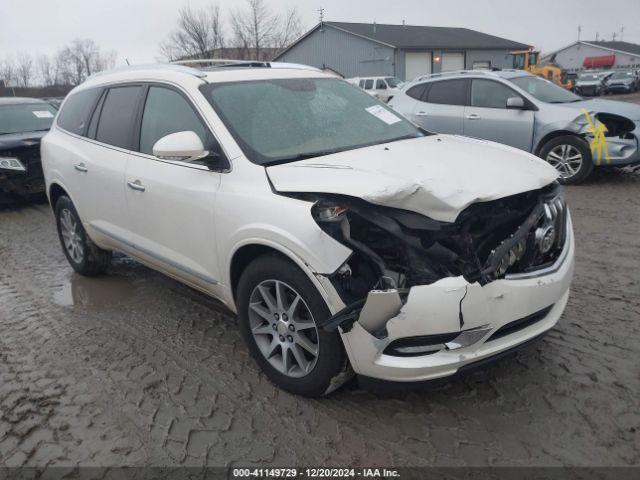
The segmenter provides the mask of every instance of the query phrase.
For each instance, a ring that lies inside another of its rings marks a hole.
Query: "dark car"
[[[13,98],[0,98],[0,201],[17,197],[29,198],[44,194],[44,181],[40,156],[40,143],[42,138],[50,128],[57,111],[54,107],[47,102],[36,99],[11,97]]]

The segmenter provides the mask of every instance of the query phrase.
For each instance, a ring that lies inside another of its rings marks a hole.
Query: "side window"
[[[364,89],[365,84],[365,80],[360,80],[359,83],[359,87]]]
[[[512,89],[500,83],[489,80],[474,80],[472,81],[471,94],[471,105],[476,107],[497,108],[506,108],[507,99],[511,97],[518,96]]]
[[[212,143],[212,137],[208,130],[185,98],[177,92],[168,88],[153,86],[149,88],[142,119],[139,152],[152,155],[153,146],[158,140],[167,135],[178,132],[187,131],[193,131],[199,136],[205,148]]]
[[[138,100],[142,87],[140,86],[127,86],[123,87],[116,87],[109,89],[103,102],[96,134],[96,140],[105,143],[127,149],[131,149],[132,140],[133,124]]]
[[[376,81],[376,89],[385,89],[388,87],[383,79],[379,79],[377,80]]]
[[[433,82],[428,93],[427,102],[437,104],[460,105],[466,105],[467,86],[466,88],[467,83],[465,79],[457,79],[455,80],[449,80]]]
[[[406,94],[411,97],[417,100],[423,100],[423,96],[428,84],[424,83],[412,87],[407,90]]]
[[[364,90],[369,90],[373,88],[373,79],[366,79],[365,84]]]
[[[89,119],[88,118],[101,90],[99,89],[88,89],[73,94],[66,100],[58,118],[57,123],[61,128],[78,135],[83,135]]]

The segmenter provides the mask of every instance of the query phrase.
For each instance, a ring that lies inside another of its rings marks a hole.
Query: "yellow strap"
[[[598,121],[594,122],[589,113],[586,109],[581,109],[588,123],[588,132],[594,137],[590,143],[590,148],[593,156],[595,152],[595,161],[596,165],[600,165],[602,160],[603,152],[607,163],[611,163],[609,155],[605,133],[607,129],[603,123]]]

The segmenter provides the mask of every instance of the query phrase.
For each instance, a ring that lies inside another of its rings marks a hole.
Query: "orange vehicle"
[[[539,52],[532,49],[510,52],[513,57],[513,68],[525,70],[533,74],[552,81],[562,87],[571,90],[573,87],[573,81],[567,78],[566,72],[556,64],[552,62],[545,62],[538,65]]]

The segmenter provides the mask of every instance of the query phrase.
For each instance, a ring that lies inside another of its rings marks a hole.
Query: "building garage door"
[[[405,57],[405,80],[410,81],[419,76],[429,74],[431,73],[431,52],[406,52]]]
[[[450,71],[464,70],[464,53],[459,52],[443,53],[442,58],[442,62],[441,69],[443,72]]]

